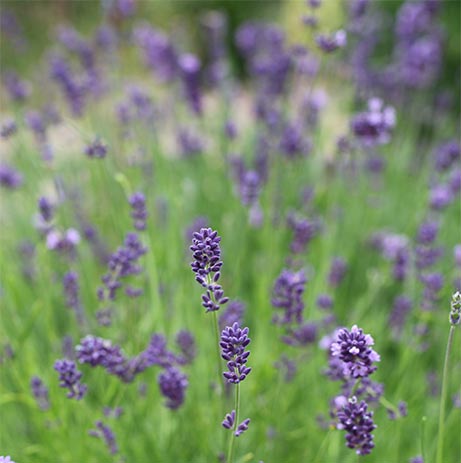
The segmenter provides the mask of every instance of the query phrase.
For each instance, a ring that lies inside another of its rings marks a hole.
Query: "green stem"
[[[240,383],[237,383],[236,387],[235,396],[235,420],[234,425],[232,429],[232,434],[230,439],[228,452],[227,459],[227,463],[232,463],[233,459],[233,454],[235,437],[235,433],[237,429],[239,419],[240,397]]]
[[[212,317],[214,329],[213,330],[215,334],[216,353],[217,355],[216,359],[217,363],[217,373],[218,377],[217,390],[219,394],[221,390],[222,380],[222,365],[220,353],[220,336],[217,316],[217,312],[213,310]]]
[[[427,420],[426,416],[423,416],[421,420],[421,455],[423,459],[423,461],[426,461],[425,455],[425,443],[424,445],[425,439],[424,440],[425,432],[425,424]]]
[[[445,426],[445,408],[447,392],[448,374],[448,368],[449,358],[453,341],[453,337],[455,326],[451,324],[448,338],[443,369],[442,386],[440,403],[439,420],[439,428],[437,446],[436,463],[443,463],[443,445]]]

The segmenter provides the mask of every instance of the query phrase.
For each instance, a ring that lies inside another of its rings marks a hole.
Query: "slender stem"
[[[232,463],[233,459],[233,454],[235,437],[235,433],[237,429],[239,422],[240,395],[240,383],[237,383],[235,393],[235,420],[234,425],[232,429],[232,434],[230,439],[227,459],[227,463]]]
[[[440,403],[439,420],[439,428],[437,446],[436,463],[443,463],[443,445],[445,426],[445,408],[447,392],[448,374],[448,368],[449,358],[453,341],[453,337],[455,326],[451,324],[448,338],[443,369],[442,386]]]
[[[219,392],[221,391],[222,379],[222,365],[220,351],[220,344],[219,346],[220,338],[219,328],[218,324],[217,315],[216,311],[213,311],[212,316],[214,328],[215,336],[216,351],[217,357],[216,356],[217,366],[217,373],[218,377],[217,390]]]
[[[425,439],[425,425],[427,420],[426,416],[423,416],[421,420],[421,455],[423,459],[423,461],[426,461],[425,454],[425,443],[424,445]]]

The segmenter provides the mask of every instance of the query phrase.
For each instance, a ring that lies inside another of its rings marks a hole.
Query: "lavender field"
[[[0,240],[0,463],[459,463],[461,459],[461,259],[460,4],[450,1],[315,0],[276,2],[95,0],[91,2],[42,2],[1,0],[0,89]]]

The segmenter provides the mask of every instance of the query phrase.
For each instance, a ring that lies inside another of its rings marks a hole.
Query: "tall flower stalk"
[[[222,423],[223,427],[232,431],[229,444],[226,463],[231,463],[233,459],[235,437],[238,437],[248,429],[250,421],[248,417],[239,424],[240,400],[240,384],[248,375],[252,369],[246,366],[250,351],[246,351],[246,347],[250,344],[251,340],[248,336],[249,328],[240,328],[239,323],[235,322],[232,327],[228,326],[222,331],[220,345],[222,358],[227,361],[227,366],[228,370],[223,373],[224,378],[228,383],[236,385],[235,390],[235,408],[229,413],[226,416]]]
[[[450,329],[448,337],[443,370],[439,417],[439,428],[437,444],[436,463],[443,463],[443,445],[445,429],[445,413],[447,392],[448,374],[449,359],[451,352],[453,341],[455,327],[461,323],[461,292],[456,292],[452,297],[450,314],[449,318],[450,322]]]
[[[209,228],[201,228],[199,232],[194,233],[190,250],[192,251],[194,260],[191,264],[192,271],[194,272],[196,281],[206,290],[202,297],[202,305],[206,310],[206,312],[212,312],[213,324],[217,349],[217,367],[218,377],[221,378],[221,360],[219,350],[219,330],[216,312],[220,309],[221,306],[228,302],[228,297],[224,297],[224,292],[222,288],[218,283],[221,274],[220,272],[222,267],[220,242],[221,238],[216,230]]]

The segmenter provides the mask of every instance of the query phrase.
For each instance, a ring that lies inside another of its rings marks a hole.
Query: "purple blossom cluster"
[[[224,372],[223,375],[227,382],[236,384],[239,383],[245,379],[251,371],[251,368],[246,366],[250,352],[246,350],[247,346],[250,344],[251,340],[248,336],[249,328],[240,328],[239,322],[235,322],[232,326],[228,326],[222,330],[220,342],[221,352],[221,356],[227,363],[228,371]]]
[[[108,272],[101,278],[104,286],[99,288],[98,293],[99,299],[103,301],[108,300],[114,301],[117,291],[122,285],[121,280],[129,276],[141,274],[142,268],[137,261],[147,252],[147,247],[143,245],[136,233],[131,232],[126,234],[124,245],[120,247],[110,256],[108,264]]]
[[[368,455],[374,447],[372,431],[377,427],[373,421],[373,412],[368,411],[368,406],[363,400],[358,404],[354,396],[337,414],[339,420],[338,429],[342,429],[347,432],[346,437],[347,446],[352,449],[356,449],[356,453],[360,455]]]
[[[354,325],[350,331],[345,328],[340,330],[337,334],[336,341],[331,344],[331,356],[339,358],[342,362],[343,373],[354,378],[358,378],[367,377],[377,369],[374,363],[380,361],[380,356],[373,349],[374,341],[372,337],[363,333],[363,330]]]
[[[86,146],[84,152],[89,158],[100,159],[105,158],[108,150],[108,147],[106,143],[99,138],[95,138],[93,141]]]
[[[347,32],[341,29],[330,35],[322,34],[317,35],[316,40],[317,45],[322,51],[326,53],[330,53],[335,51],[346,46],[347,42]]]
[[[245,432],[248,428],[249,424],[251,420],[247,418],[237,425],[235,424],[236,413],[233,409],[230,413],[226,414],[225,418],[222,423],[222,425],[225,429],[234,430],[234,436],[238,437]]]
[[[30,385],[33,395],[36,400],[39,407],[42,411],[46,411],[50,408],[49,395],[48,389],[43,382],[38,376],[33,376],[30,381]]]
[[[140,192],[136,192],[130,196],[129,201],[130,205],[132,209],[131,216],[134,222],[134,228],[139,231],[142,231],[146,229],[146,222],[147,218],[146,203],[145,196]]]
[[[383,101],[377,98],[373,98],[368,101],[368,106],[367,111],[356,114],[351,122],[351,129],[358,141],[366,147],[371,147],[388,143],[393,129],[396,123],[396,113],[394,108],[389,106],[384,106]]]
[[[68,389],[67,398],[74,398],[77,400],[81,400],[87,392],[87,386],[79,381],[81,380],[82,374],[78,369],[77,371],[76,365],[74,361],[63,359],[65,360],[57,360],[54,365],[54,368],[59,374],[60,387]]]
[[[275,315],[273,319],[274,323],[278,324],[289,325],[295,323],[300,324],[303,319],[304,304],[303,300],[303,296],[307,279],[304,270],[296,272],[286,269],[284,269],[276,280],[273,289],[273,295],[271,300],[274,307],[283,311],[281,315]]]
[[[115,436],[111,428],[100,420],[95,422],[96,430],[90,430],[88,435],[98,438],[103,439],[105,443],[108,448],[111,455],[116,455],[119,451]]]
[[[184,331],[179,333],[178,340],[182,355],[178,356],[168,350],[165,337],[159,334],[154,334],[145,350],[130,358],[125,355],[120,347],[108,340],[90,335],[83,338],[76,348],[76,355],[79,363],[104,368],[108,374],[115,375],[122,381],[126,383],[132,382],[138,374],[155,365],[160,366],[163,370],[158,377],[159,386],[162,394],[167,398],[166,406],[175,410],[183,403],[188,382],[186,375],[179,370],[178,366],[191,363],[195,355],[195,342],[190,333]]]
[[[22,185],[23,181],[23,175],[17,170],[13,167],[9,165],[1,163],[0,166],[0,186],[9,189],[17,189]]]
[[[201,228],[199,232],[194,232],[192,243],[190,247],[194,260],[191,264],[192,271],[196,274],[195,279],[200,285],[206,289],[206,293],[202,295],[202,305],[207,312],[219,310],[221,306],[228,302],[228,297],[225,297],[221,285],[217,284],[221,275],[220,271],[223,264],[221,260],[221,251],[220,244],[221,238],[216,231],[209,228]]]

